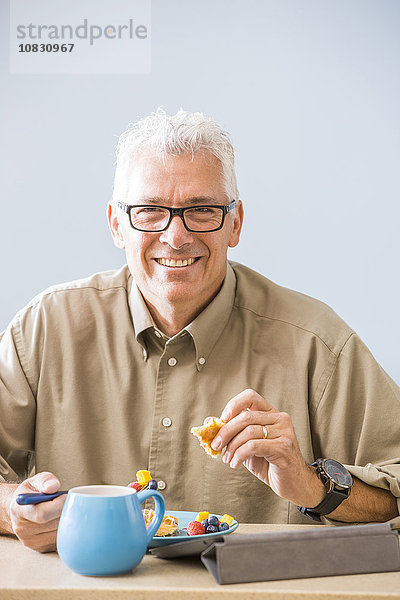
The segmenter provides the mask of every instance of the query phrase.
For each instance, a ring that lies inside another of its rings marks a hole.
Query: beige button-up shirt
[[[82,484],[128,484],[139,469],[149,469],[154,479],[161,480],[167,509],[229,513],[242,522],[310,523],[292,504],[280,498],[242,466],[236,470],[206,455],[190,432],[192,425],[200,425],[206,416],[219,416],[228,400],[248,387],[254,389],[276,407],[290,414],[305,461],[311,462],[320,457],[333,458],[347,465],[352,474],[372,485],[388,489],[400,498],[400,391],[357,336],[328,306],[314,299],[282,287],[239,264],[231,263],[219,294],[194,321],[170,339],[157,330],[126,265],[119,270],[96,274],[86,279],[49,288],[18,313],[0,339],[0,480],[16,481],[27,476],[30,467],[28,457],[33,457],[36,471],[51,471],[60,478],[63,489]]]

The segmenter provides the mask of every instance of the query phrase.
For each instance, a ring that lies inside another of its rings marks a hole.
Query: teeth
[[[174,260],[176,259],[158,258],[155,260],[160,264],[164,266],[173,267],[182,267],[189,266],[195,262],[194,258],[183,259]]]

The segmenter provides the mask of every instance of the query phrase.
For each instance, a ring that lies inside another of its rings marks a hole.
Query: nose
[[[168,243],[173,249],[178,249],[187,244],[191,243],[193,240],[193,234],[186,229],[182,220],[179,215],[174,215],[167,229],[161,232],[160,239],[161,242]]]

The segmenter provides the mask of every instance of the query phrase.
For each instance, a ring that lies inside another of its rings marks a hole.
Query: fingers
[[[24,481],[19,487],[20,490],[19,493],[24,493],[34,491],[45,493],[53,493],[57,492],[60,488],[60,482],[56,476],[49,472],[41,472]]]
[[[255,425],[250,425],[246,427],[233,437],[227,445],[224,453],[222,459],[224,463],[230,463],[231,460],[236,450],[248,441],[253,439],[255,440],[259,439],[263,439],[263,434],[262,427],[259,423]],[[270,440],[272,437],[271,432],[272,428],[271,426],[268,426],[268,433]]]
[[[290,417],[285,413],[277,413],[269,414],[258,412],[254,412],[254,414],[239,415],[220,430],[220,434],[222,438],[222,443],[226,442],[226,450],[223,457],[223,462],[228,463],[234,468],[249,456],[244,452],[245,459],[240,460],[242,453],[237,451],[244,446],[249,447],[248,442],[262,442],[253,445],[258,452],[261,447],[264,454],[254,454],[254,456],[262,456],[268,460],[276,460],[278,457],[278,450],[281,449],[282,454],[288,450],[286,440],[291,438],[294,434]],[[266,440],[263,435],[262,425],[268,425],[268,435]],[[278,443],[272,445],[272,441],[277,441]],[[236,460],[231,462],[234,455]],[[226,427],[226,431],[222,430]]]
[[[246,389],[231,399],[225,407],[221,415],[221,419],[226,422],[239,414],[246,409],[253,411],[278,412],[276,408],[255,391],[251,389]]]
[[[66,495],[62,495],[52,500],[34,505],[21,505],[20,515],[21,519],[40,525],[41,524],[45,525],[55,519],[60,517],[63,506],[66,499]]]
[[[285,413],[281,413],[273,411],[245,410],[234,417],[223,426],[215,437],[211,445],[215,451],[225,446],[245,428],[249,428],[246,435],[250,437],[258,438],[262,437],[262,425],[268,425],[268,437],[275,437],[274,425],[281,421]]]
[[[213,449],[218,450],[225,447],[225,451],[221,460],[234,468],[252,458],[264,458],[267,462],[285,469],[289,466],[300,461],[300,451],[290,415],[285,412],[281,412],[253,390],[248,389],[231,399],[227,404],[221,416],[226,423],[215,437],[211,445]],[[266,440],[264,437],[262,426],[267,425],[268,433]]]
[[[48,472],[41,472],[26,480],[15,489],[10,507],[10,518],[14,532],[23,544],[35,550],[42,552],[52,551],[56,549],[56,539],[58,523],[66,497],[65,495],[60,496],[52,500],[35,505],[20,505],[16,503],[16,496],[21,493],[36,492],[54,493],[60,489],[60,482],[56,476]]]
[[[229,462],[228,458],[230,457],[230,467],[236,468],[249,459],[253,457],[261,457],[273,464],[278,465],[282,468],[287,468],[292,459],[292,453],[293,444],[291,438],[282,436],[278,438],[269,440],[259,439],[249,439],[235,450],[230,452],[225,462]]]

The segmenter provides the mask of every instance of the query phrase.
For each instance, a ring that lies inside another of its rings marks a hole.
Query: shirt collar
[[[182,330],[188,332],[193,340],[196,352],[196,366],[199,371],[204,367],[211,352],[227,323],[230,317],[234,301],[236,284],[236,277],[231,266],[227,262],[227,270],[225,279],[219,292],[206,308],[189,324]],[[129,302],[135,333],[136,340],[142,345],[145,358],[148,352],[145,339],[145,331],[152,328],[157,329],[142,295],[135,282],[133,280],[129,296]],[[183,332],[177,332],[177,336]]]
[[[134,280],[132,280],[132,285],[129,294],[129,305],[132,317],[136,340],[140,343],[143,348],[143,354],[145,361],[147,358],[148,351],[145,339],[145,331],[152,328],[155,328],[155,325],[144,299]]]

